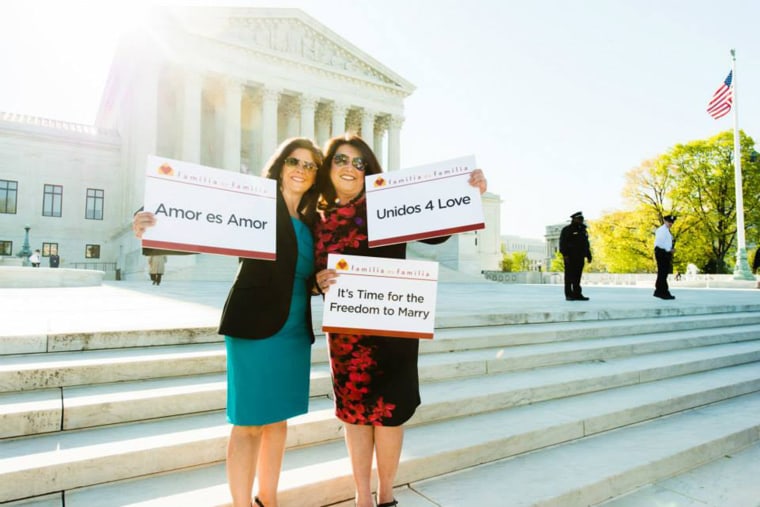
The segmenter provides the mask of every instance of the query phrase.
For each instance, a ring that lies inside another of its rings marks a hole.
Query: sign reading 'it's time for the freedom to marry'
[[[368,244],[372,247],[436,237],[485,228],[480,190],[467,182],[475,166],[475,158],[470,156],[397,171],[365,176],[367,210]]]
[[[438,267],[438,263],[429,261],[407,260],[334,254],[328,254],[327,267],[337,271],[338,277],[325,295],[322,328],[325,332],[356,334],[365,334],[405,338],[433,338],[434,329]]]
[[[268,260],[276,260],[276,180],[248,175],[160,157],[149,156],[146,171],[144,210],[154,213],[157,220],[155,226],[147,229],[142,240],[143,247],[202,253],[210,253]]]

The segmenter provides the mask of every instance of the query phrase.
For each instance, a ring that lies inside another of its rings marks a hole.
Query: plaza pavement
[[[200,282],[174,281],[169,278],[160,286],[152,286],[148,280],[110,281],[98,287],[15,289],[0,289],[0,311],[1,335],[20,336],[60,333],[208,326],[216,326],[229,286],[229,282]],[[583,292],[592,299],[586,302],[565,302],[560,285],[514,285],[489,282],[466,282],[462,283],[440,283],[437,298],[437,321],[464,318],[469,314],[508,314],[538,319],[543,314],[581,310],[591,316],[611,310],[639,310],[688,308],[712,304],[738,305],[755,304],[760,300],[760,290],[684,288],[672,290],[678,299],[665,301],[653,297],[650,287],[587,286]],[[679,476],[654,484],[630,495],[606,503],[611,507],[650,507],[664,505],[671,507],[760,507],[760,486],[756,480],[760,471],[760,445],[756,444],[748,449]],[[435,499],[425,498],[409,488],[398,488],[398,499],[406,507],[435,507]],[[313,303],[317,322],[321,313],[321,298],[314,298]],[[482,485],[472,484],[473,505],[477,505],[477,492]]]
[[[168,328],[217,325],[230,283],[178,281],[165,278],[161,286],[153,286],[149,280],[105,281],[102,286],[61,288],[0,288],[0,312],[3,336],[18,336],[34,334]],[[583,289],[590,301],[565,301],[561,285],[546,285],[502,284],[485,282],[439,282],[436,310],[437,322],[473,314],[488,314],[539,315],[546,312],[628,310],[666,308],[682,308],[719,303],[729,305],[760,302],[760,290],[684,288],[674,289],[675,300],[665,301],[652,296],[653,288],[624,286],[588,286]],[[319,325],[321,313],[321,298],[314,297],[313,302],[315,325]]]

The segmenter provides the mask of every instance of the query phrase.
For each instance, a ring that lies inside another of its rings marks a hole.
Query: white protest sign
[[[482,204],[479,189],[470,185],[467,181],[475,167],[475,157],[470,156],[388,173],[366,175],[365,180],[367,209],[368,243],[372,247],[436,237],[485,228]]]
[[[156,214],[157,224],[147,229],[142,238],[143,247],[203,253],[208,253],[269,260],[276,260],[276,181],[268,179],[155,156],[148,156],[144,202],[144,210]]]
[[[333,254],[328,254],[327,268],[336,269],[339,274],[336,283],[331,286],[325,297],[322,330],[328,332],[351,334],[364,334],[405,338],[433,338],[437,289],[438,262],[407,260]]]

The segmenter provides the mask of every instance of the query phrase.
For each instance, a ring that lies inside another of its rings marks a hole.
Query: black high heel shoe
[[[262,503],[258,497],[256,497],[255,496],[254,501],[257,507],[265,507],[263,503]],[[253,505],[251,506],[253,507]]]
[[[398,505],[398,501],[394,499],[393,501],[380,504],[377,505],[377,507],[395,507]]]

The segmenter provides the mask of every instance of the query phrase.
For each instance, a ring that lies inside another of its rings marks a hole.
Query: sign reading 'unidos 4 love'
[[[276,260],[276,181],[268,179],[150,155],[146,167],[144,210],[155,214],[157,221],[155,226],[147,229],[143,236],[142,247],[202,253],[210,253],[268,260]]]
[[[365,176],[367,210],[368,244],[372,247],[436,237],[485,228],[481,196],[478,188],[471,186],[468,182],[471,173],[475,168],[475,157],[469,156],[408,169]]]
[[[336,333],[361,334],[406,338],[433,338],[438,272],[438,262],[329,254],[326,267],[336,270],[339,276],[326,294],[324,302],[323,331]]]

